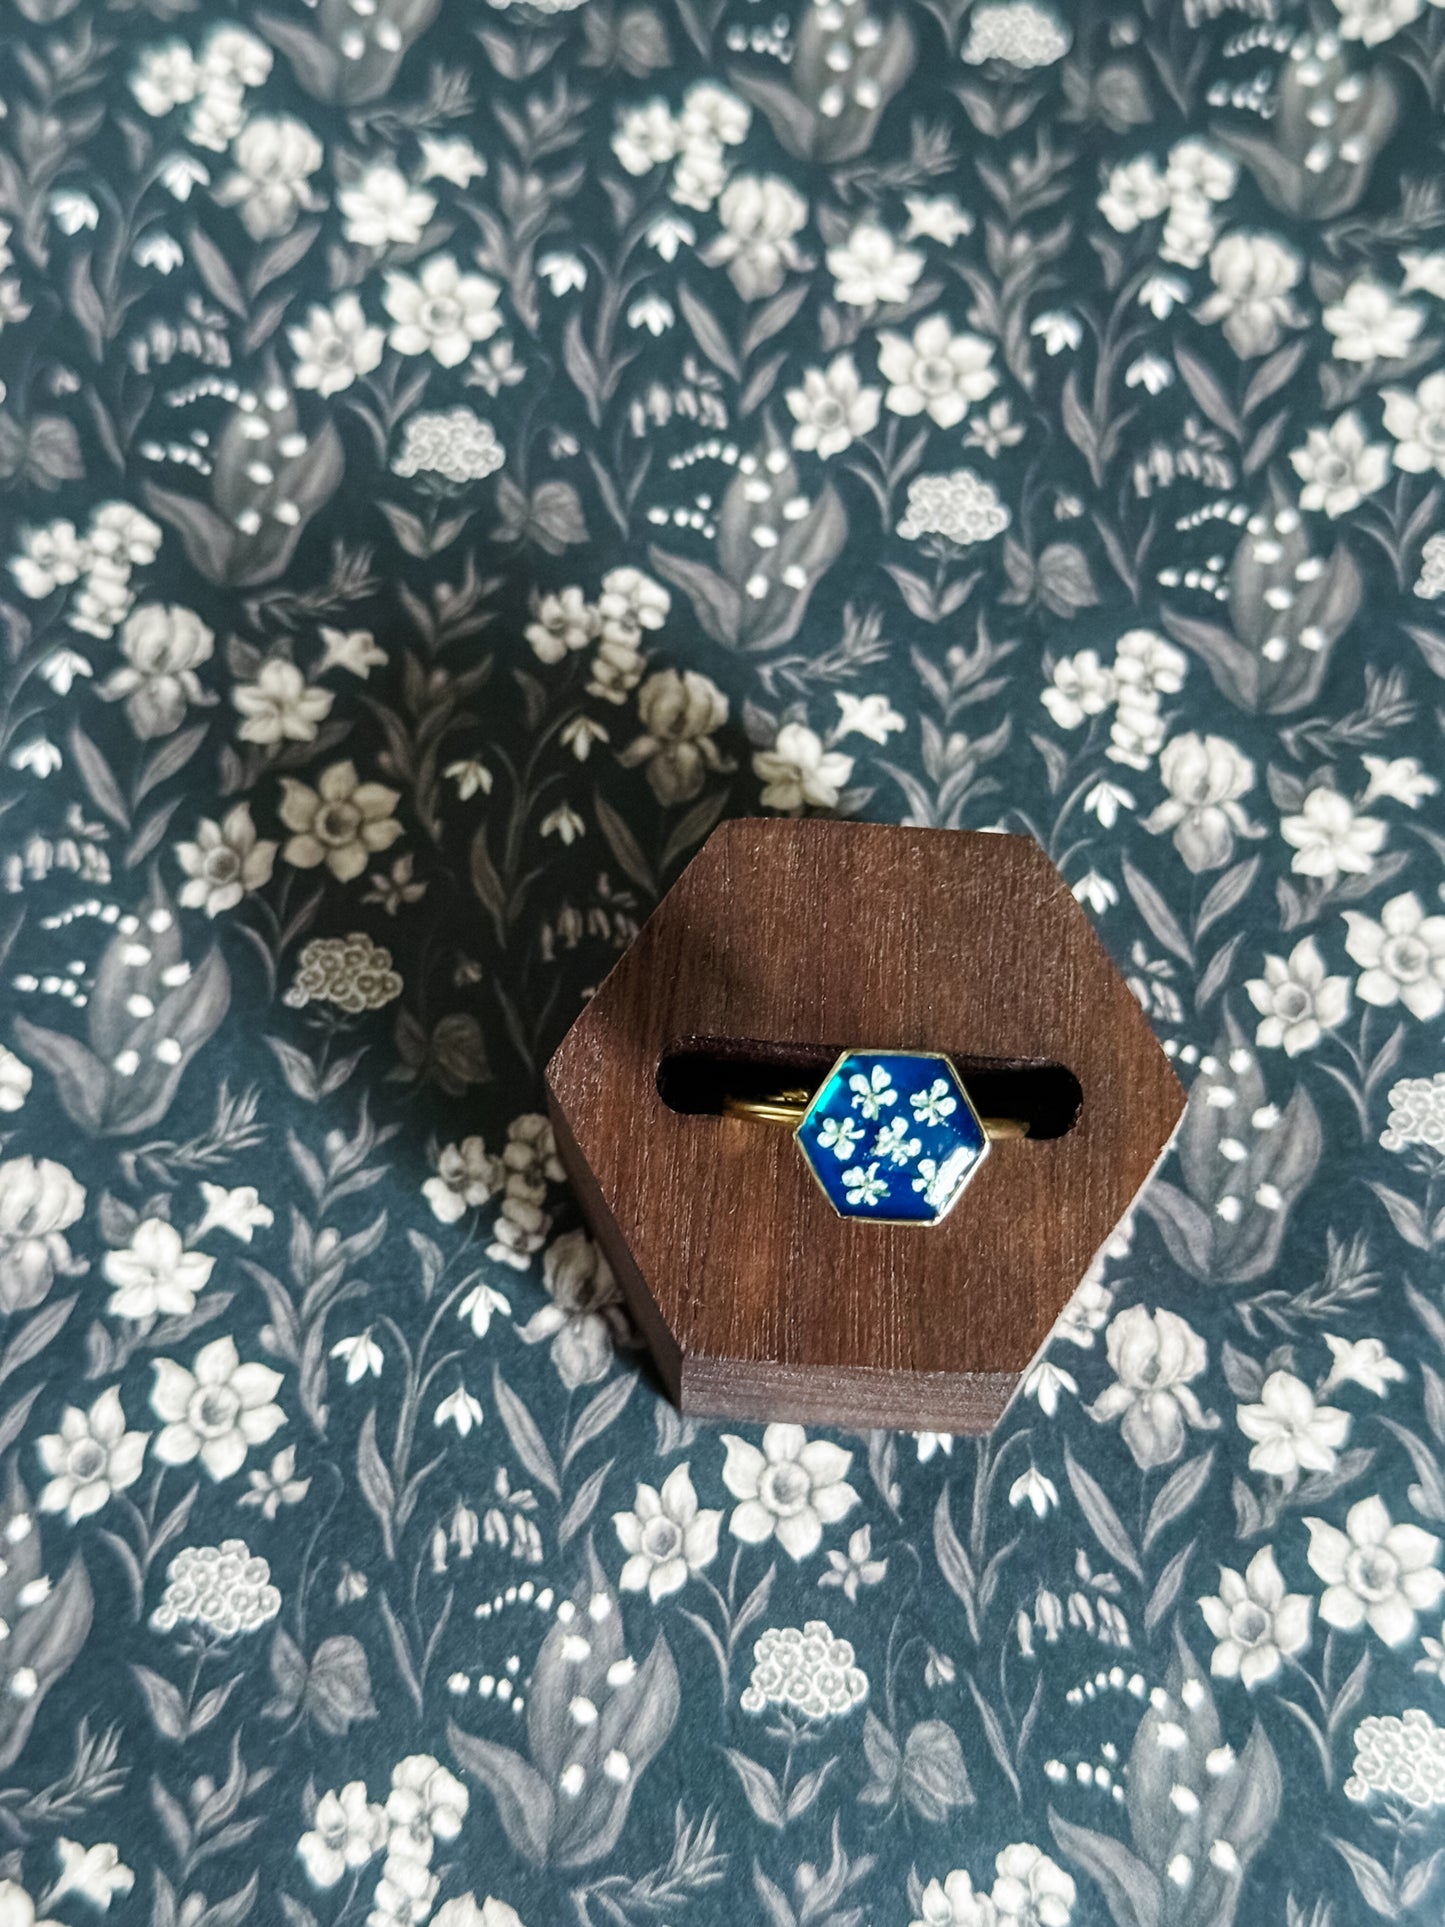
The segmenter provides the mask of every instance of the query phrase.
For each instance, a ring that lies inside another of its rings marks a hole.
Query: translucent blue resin
[[[952,1207],[988,1151],[984,1130],[950,1062],[942,1055],[893,1052],[853,1052],[841,1059],[818,1091],[796,1133],[798,1143],[830,1202],[843,1217],[925,1224],[937,1223]]]

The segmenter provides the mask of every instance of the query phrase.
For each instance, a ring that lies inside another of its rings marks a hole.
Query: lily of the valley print
[[[1445,1914],[1445,8],[1414,0],[58,0],[5,0],[0,83],[0,1927],[741,1927],[1344,1927]],[[684,1421],[659,1393],[556,1156],[540,1068],[589,995],[717,821],[761,812],[1032,834],[1087,908],[1191,1091],[1177,1143],[1084,1282],[999,1429],[983,1440]]]

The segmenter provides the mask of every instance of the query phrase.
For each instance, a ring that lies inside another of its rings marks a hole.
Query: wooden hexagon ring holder
[[[1030,838],[786,818],[733,821],[716,829],[579,1017],[548,1066],[549,1101],[560,1151],[592,1229],[615,1271],[667,1389],[685,1413],[977,1433],[993,1426],[1070,1295],[1167,1147],[1183,1107],[1183,1090],[1138,1005],[1061,876]],[[723,1089],[818,1081],[847,1048],[946,1052],[983,1109],[1033,1112],[1029,1138],[996,1143],[957,1208],[934,1227],[861,1222],[836,1215],[786,1129],[721,1114]]]

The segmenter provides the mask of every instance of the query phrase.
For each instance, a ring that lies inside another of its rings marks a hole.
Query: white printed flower
[[[458,1317],[469,1320],[474,1336],[480,1338],[486,1336],[494,1313],[509,1315],[512,1303],[503,1293],[484,1283],[478,1283],[461,1300],[458,1306]]]
[[[1329,1472],[1334,1468],[1337,1455],[1348,1439],[1351,1423],[1348,1412],[1316,1403],[1315,1395],[1305,1383],[1289,1371],[1276,1370],[1265,1379],[1258,1403],[1240,1405],[1236,1418],[1242,1432],[1254,1442],[1247,1461],[1252,1469],[1281,1480],[1292,1489],[1302,1471]]]
[[[834,691],[841,713],[836,733],[839,738],[856,733],[881,746],[886,746],[889,735],[907,729],[906,719],[894,709],[886,696],[879,694],[857,697],[845,691]]]
[[[1379,1397],[1386,1396],[1389,1382],[1404,1382],[1407,1375],[1403,1365],[1387,1353],[1384,1342],[1375,1336],[1352,1341],[1326,1332],[1325,1341],[1334,1359],[1324,1390],[1336,1384],[1355,1383]]]
[[[1415,1635],[1417,1614],[1436,1606],[1445,1590],[1445,1577],[1436,1566],[1441,1540],[1413,1524],[1393,1524],[1382,1500],[1374,1494],[1351,1505],[1342,1531],[1319,1518],[1304,1519],[1310,1534],[1309,1565],[1327,1583],[1318,1608],[1325,1623],[1343,1630],[1354,1630],[1367,1623],[1387,1645],[1400,1646]]]
[[[785,398],[796,423],[791,444],[799,450],[816,451],[824,460],[845,451],[855,439],[870,432],[878,423],[881,397],[880,389],[862,386],[852,355],[840,354],[824,370],[815,368],[804,371],[802,387],[788,390]]]
[[[346,1367],[345,1380],[348,1385],[355,1385],[369,1375],[379,1378],[384,1368],[385,1358],[380,1346],[371,1338],[371,1326],[362,1332],[344,1337],[331,1346],[329,1355],[344,1362]]]
[[[231,694],[234,705],[244,719],[237,732],[239,739],[269,746],[289,741],[314,742],[319,725],[329,715],[334,699],[330,691],[308,684],[299,667],[282,657],[272,657],[262,663],[253,682],[236,684]]]
[[[926,317],[915,329],[911,338],[886,330],[880,334],[879,368],[889,384],[885,402],[891,412],[908,418],[925,413],[940,427],[951,428],[962,422],[971,403],[985,398],[998,384],[992,367],[993,345],[981,337],[967,332],[955,334],[942,314]]]
[[[1027,1472],[1015,1479],[1010,1487],[1008,1496],[1010,1505],[1015,1508],[1028,1504],[1039,1518],[1045,1517],[1049,1511],[1058,1505],[1058,1491],[1054,1482],[1038,1471],[1037,1467],[1031,1464]]]
[[[658,99],[624,114],[612,141],[612,147],[618,161],[629,174],[640,177],[656,166],[672,160],[682,148],[681,129],[664,101]]]
[[[460,136],[441,137],[423,134],[421,138],[422,159],[421,176],[423,180],[435,178],[444,179],[457,188],[465,190],[473,179],[485,176],[488,166],[469,140]]]
[[[92,558],[90,543],[80,538],[73,522],[62,519],[38,528],[21,528],[17,533],[24,552],[10,562],[10,570],[23,594],[33,600],[40,600],[54,592],[54,588],[74,583],[90,565]]]
[[[465,1786],[432,1756],[421,1754],[406,1757],[393,1768],[391,1790],[384,1806],[391,1833],[388,1843],[390,1853],[407,1857],[430,1859],[433,1840],[452,1841],[460,1834],[470,1801]]]
[[[252,240],[271,239],[291,232],[301,210],[315,211],[325,204],[310,184],[310,177],[319,170],[325,157],[322,145],[310,128],[292,116],[252,118],[235,136],[231,151],[234,169],[214,190],[216,201],[235,208]],[[222,96],[215,88],[208,90],[207,105],[218,104]]]
[[[1324,960],[1312,935],[1297,943],[1287,959],[1266,952],[1263,978],[1249,980],[1244,986],[1261,1019],[1256,1031],[1256,1045],[1265,1049],[1283,1048],[1290,1057],[1318,1046],[1324,1031],[1336,1027],[1348,1013],[1349,981],[1345,976],[1327,976]]]
[[[197,1353],[190,1371],[170,1359],[157,1360],[151,1402],[156,1415],[166,1422],[155,1440],[154,1453],[164,1464],[181,1465],[199,1458],[213,1479],[221,1480],[240,1470],[250,1448],[271,1438],[286,1420],[282,1409],[272,1401],[282,1382],[282,1374],[258,1363],[241,1363],[234,1340],[228,1336],[210,1342]]]
[[[996,1878],[990,1895],[1001,1927],[1069,1927],[1077,1891],[1073,1879],[1039,1848],[1026,1842],[1007,1846],[995,1857]]]
[[[48,1907],[64,1895],[74,1893],[84,1898],[100,1912],[107,1912],[113,1897],[132,1891],[135,1879],[135,1870],[121,1862],[118,1847],[112,1842],[98,1842],[87,1848],[81,1843],[62,1836],[55,1841],[61,1870],[45,1901]]]
[[[173,39],[143,50],[129,81],[130,88],[143,112],[157,118],[169,113],[177,105],[190,104],[203,84],[201,71],[190,48],[181,40]]]
[[[1128,233],[1165,213],[1169,206],[1169,189],[1164,175],[1151,155],[1142,157],[1112,169],[1097,206],[1115,232]]]
[[[1345,912],[1347,928],[1346,949],[1353,960],[1364,967],[1355,989],[1364,1002],[1383,1008],[1401,1004],[1418,1020],[1430,1022],[1445,1009],[1445,914],[1427,915],[1418,897],[1411,891],[1386,901],[1378,923],[1358,912]]]
[[[997,59],[1020,69],[1035,69],[1056,63],[1068,52],[1071,42],[1071,31],[1053,12],[1028,0],[992,0],[991,4],[976,6],[969,15],[969,36],[962,50],[962,59],[973,66]]]
[[[345,237],[356,245],[380,249],[390,244],[416,246],[436,210],[436,198],[425,190],[413,187],[396,167],[383,162],[371,165],[353,186],[342,189],[336,198],[342,212]]]
[[[1425,321],[1423,311],[1414,304],[1398,302],[1383,285],[1364,276],[1350,283],[1339,302],[1323,308],[1322,322],[1334,337],[1333,353],[1336,358],[1360,363],[1401,359],[1408,354]]]
[[[468,1436],[471,1430],[483,1423],[483,1409],[479,1400],[460,1384],[456,1389],[441,1400],[436,1407],[433,1416],[433,1424],[439,1428],[448,1423],[453,1424],[460,1438]]]
[[[1309,1644],[1311,1601],[1305,1594],[1287,1594],[1272,1548],[1265,1547],[1254,1555],[1243,1574],[1221,1565],[1218,1595],[1200,1599],[1200,1608],[1216,1641],[1210,1668],[1215,1677],[1239,1678],[1248,1690],[1277,1676],[1284,1658],[1296,1655]]]
[[[680,133],[684,145],[703,143],[731,146],[742,144],[746,139],[752,123],[752,109],[735,94],[713,82],[703,81],[690,86],[684,98],[679,120]]]
[[[909,484],[906,510],[896,532],[907,541],[934,534],[963,548],[992,539],[1010,524],[1011,510],[1001,502],[996,488],[971,469],[964,468],[948,473],[915,477]]]
[[[1210,270],[1215,289],[1195,313],[1200,322],[1222,322],[1225,338],[1238,356],[1249,358],[1269,354],[1279,345],[1283,329],[1303,326],[1306,318],[1291,299],[1304,269],[1300,253],[1273,235],[1236,233],[1221,239],[1210,254]]]
[[[148,604],[134,610],[125,621],[120,644],[125,663],[110,674],[97,692],[106,701],[124,700],[130,725],[138,738],[146,741],[174,732],[183,720],[188,705],[203,702],[205,693],[195,669],[213,656],[214,633],[195,612],[180,605]]]
[[[429,353],[442,367],[456,367],[467,358],[474,344],[487,339],[502,326],[498,306],[500,290],[497,282],[478,274],[463,274],[453,256],[438,254],[424,262],[416,279],[394,271],[387,274],[383,302],[394,323],[389,340],[400,354],[411,356]]]
[[[322,624],[318,632],[324,647],[323,658],[314,671],[319,677],[334,668],[339,668],[364,680],[368,679],[371,668],[385,665],[390,658],[376,643],[373,632],[365,629],[345,631]]]
[[[317,1802],[311,1829],[302,1835],[296,1847],[314,1887],[327,1889],[335,1886],[350,1872],[365,1866],[387,1841],[388,1823],[383,1806],[369,1802],[364,1782],[352,1781],[338,1791],[328,1790]]]
[[[764,806],[788,813],[798,813],[806,806],[828,809],[835,807],[854,769],[854,759],[838,751],[826,750],[820,737],[803,723],[787,723],[780,730],[772,749],[754,753],[752,760],[753,771],[763,786],[761,800]]]
[[[26,1063],[6,1047],[0,1045],[0,1113],[14,1113],[22,1108],[33,1084],[33,1073]]]
[[[758,1714],[771,1704],[804,1718],[819,1720],[848,1713],[868,1695],[867,1677],[855,1663],[855,1651],[850,1641],[835,1637],[827,1621],[813,1620],[802,1625],[770,1628],[754,1643],[754,1662],[749,1683],[738,1698],[743,1711]]]
[[[183,907],[203,909],[211,918],[238,905],[246,893],[260,888],[270,880],[278,845],[273,841],[259,839],[247,804],[235,804],[220,824],[203,817],[196,826],[195,841],[176,844],[175,855],[187,878],[178,895]]]
[[[1408,472],[1445,474],[1445,373],[1437,373],[1427,377],[1412,394],[1400,389],[1383,390],[1385,430],[1396,440],[1393,458],[1396,467]]]
[[[1297,873],[1332,882],[1341,874],[1368,875],[1388,833],[1384,820],[1359,814],[1350,800],[1332,788],[1321,784],[1308,792],[1298,813],[1282,818],[1281,835],[1297,850],[1290,867]]]
[[[1419,18],[1424,0],[1335,0],[1339,15],[1339,33],[1343,39],[1356,41],[1368,46],[1378,45],[1392,38],[1404,27]]]
[[[990,1895],[974,1890],[971,1877],[965,1869],[954,1869],[941,1880],[934,1878],[923,1888],[920,1898],[921,1916],[909,1923],[909,1927],[997,1927],[998,1916]]]
[[[886,1180],[878,1175],[878,1164],[874,1162],[866,1165],[861,1164],[845,1170],[842,1177],[849,1204],[854,1208],[872,1208],[889,1195],[889,1187]]]
[[[765,1429],[761,1449],[734,1435],[723,1435],[726,1452],[723,1482],[739,1502],[729,1522],[733,1535],[748,1544],[759,1544],[775,1538],[792,1559],[801,1560],[818,1549],[824,1526],[839,1523],[859,1500],[855,1489],[845,1481],[853,1456],[828,1440],[808,1440],[802,1426],[774,1423]]]
[[[488,1153],[482,1137],[473,1134],[462,1141],[444,1146],[438,1157],[438,1174],[424,1183],[423,1191],[435,1216],[443,1223],[455,1223],[470,1209],[485,1204],[501,1188],[507,1174],[501,1158]]]
[[[102,1266],[103,1275],[115,1288],[106,1308],[108,1314],[139,1320],[159,1315],[188,1316],[194,1309],[196,1297],[205,1288],[216,1261],[205,1253],[186,1250],[179,1232],[165,1220],[150,1217],[136,1224],[127,1247],[107,1253]]]
[[[1099,1423],[1122,1418],[1122,1436],[1139,1466],[1146,1470],[1174,1461],[1183,1450],[1186,1424],[1200,1430],[1216,1426],[1219,1420],[1203,1411],[1191,1383],[1206,1370],[1208,1359],[1204,1341],[1184,1319],[1164,1308],[1154,1314],[1137,1304],[1116,1315],[1107,1327],[1106,1348],[1117,1381],[1103,1391],[1088,1412]]]
[[[1238,178],[1237,164],[1226,152],[1198,137],[1187,137],[1174,145],[1168,154],[1166,166],[1166,183],[1172,201],[1194,198],[1220,203],[1228,200],[1234,192]]]
[[[723,190],[717,208],[723,231],[702,251],[701,258],[710,266],[725,265],[735,288],[744,301],[770,297],[781,289],[787,272],[804,264],[795,237],[807,222],[808,204],[788,182],[778,177],[740,175]]]
[[[403,832],[392,813],[399,799],[399,792],[379,783],[359,781],[354,764],[347,760],[329,766],[320,777],[316,791],[292,778],[283,778],[282,822],[293,833],[282,850],[286,862],[300,868],[314,868],[324,863],[338,882],[352,881],[365,871],[371,854],[388,849]]]
[[[1222,867],[1233,855],[1235,836],[1253,834],[1253,827],[1239,800],[1254,786],[1256,772],[1253,762],[1225,738],[1191,732],[1170,741],[1159,756],[1159,774],[1169,794],[1145,820],[1145,828],[1156,835],[1172,830],[1174,845],[1188,868],[1195,874]]]
[[[851,1118],[836,1119],[831,1117],[824,1119],[819,1130],[817,1141],[820,1148],[833,1150],[839,1161],[846,1161],[852,1154],[854,1146],[861,1141],[864,1134],[860,1126]]]
[[[8,1314],[32,1307],[44,1298],[58,1275],[78,1268],[63,1233],[83,1215],[87,1193],[66,1167],[55,1161],[26,1155],[0,1163],[0,1310]]]
[[[1438,793],[1440,786],[1437,779],[1423,769],[1418,759],[1412,756],[1390,758],[1364,753],[1361,760],[1370,778],[1361,801],[1362,807],[1383,797],[1415,810],[1425,798]]]
[[[1056,724],[1063,729],[1075,729],[1088,717],[1102,713],[1115,699],[1116,683],[1113,670],[1102,663],[1096,651],[1086,649],[1071,657],[1062,657],[1054,665],[1050,686],[1042,692],[1041,699]]]
[[[974,216],[960,205],[956,198],[950,195],[931,197],[914,194],[903,197],[909,217],[904,240],[930,239],[947,248],[955,247],[958,240],[972,232],[976,223]]]
[[[1383,443],[1368,443],[1363,422],[1357,412],[1350,409],[1328,428],[1309,429],[1305,445],[1292,451],[1289,460],[1305,486],[1301,489],[1300,506],[1307,510],[1322,511],[1332,519],[1354,510],[1366,496],[1382,488],[1388,477],[1391,450]]]
[[[286,332],[296,359],[292,380],[299,389],[313,390],[326,397],[346,390],[359,376],[372,372],[380,363],[385,342],[384,330],[367,322],[358,296],[349,292],[340,296],[330,309],[317,304],[309,308],[305,323],[290,327]]]
[[[37,1439],[40,1461],[49,1478],[37,1501],[42,1512],[64,1511],[71,1524],[103,1507],[114,1493],[128,1488],[139,1478],[149,1433],[129,1431],[117,1387],[109,1387],[87,1411],[68,1405],[62,1413],[59,1432]]]
[[[689,1575],[705,1568],[716,1557],[721,1510],[700,1510],[688,1467],[684,1462],[671,1470],[660,1491],[645,1483],[638,1484],[632,1510],[613,1514],[613,1524],[627,1556],[618,1581],[623,1591],[646,1591],[653,1603],[682,1589]]]
[[[1379,1136],[1382,1148],[1401,1153],[1416,1144],[1445,1154],[1445,1071],[1430,1077],[1400,1079],[1392,1085],[1388,1095],[1389,1109],[1386,1128]]]
[[[845,305],[861,307],[900,304],[908,299],[924,267],[924,255],[899,244],[888,231],[875,222],[863,221],[853,228],[844,244],[827,250],[827,267],[833,278],[836,299]]]

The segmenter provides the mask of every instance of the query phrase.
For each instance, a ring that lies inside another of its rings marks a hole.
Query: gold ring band
[[[790,1090],[755,1098],[729,1096],[724,1101],[722,1114],[752,1122],[770,1124],[794,1130],[802,1123],[811,1102],[811,1093]],[[980,1118],[986,1138],[992,1141],[1025,1139],[1029,1134],[1029,1123],[1025,1118]]]

